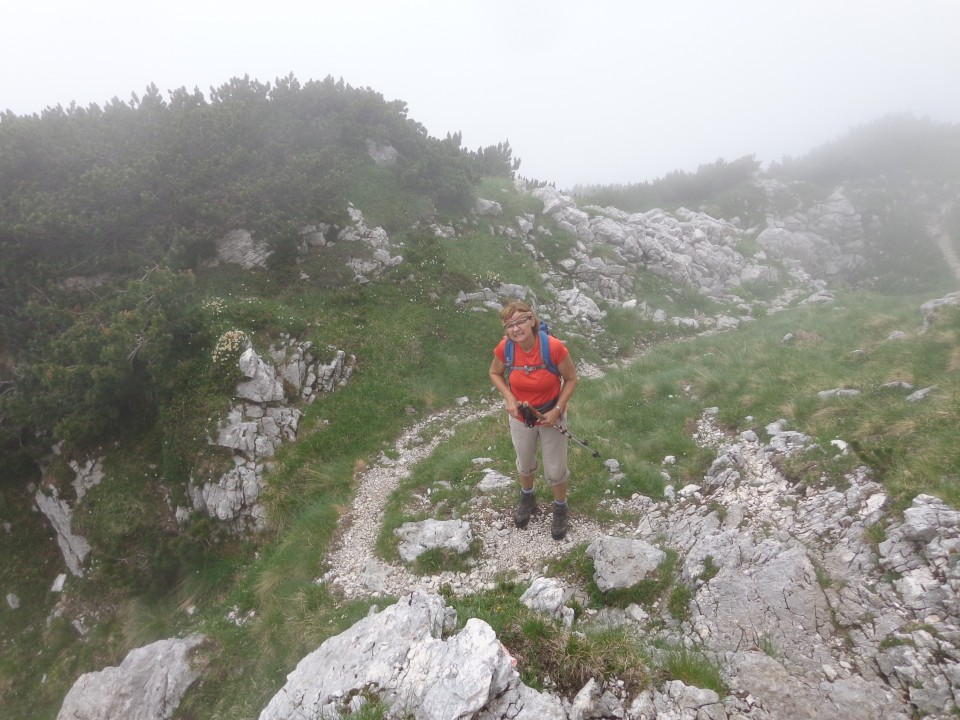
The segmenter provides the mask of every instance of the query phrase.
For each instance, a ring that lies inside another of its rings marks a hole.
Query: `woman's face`
[[[532,313],[525,311],[518,311],[511,316],[504,326],[507,336],[517,342],[522,342],[531,336],[533,325],[533,317]]]

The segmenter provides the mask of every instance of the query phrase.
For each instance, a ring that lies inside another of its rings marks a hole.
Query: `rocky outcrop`
[[[320,251],[334,243],[349,243],[355,246],[355,251],[351,252],[346,264],[354,273],[354,282],[366,283],[379,277],[389,269],[403,263],[403,256],[393,253],[394,247],[386,231],[381,227],[372,228],[367,225],[362,212],[351,204],[347,210],[352,223],[340,229],[327,224],[311,225],[303,227],[300,232],[299,252],[301,256],[312,251]],[[235,264],[245,269],[265,268],[273,252],[268,241],[255,239],[250,231],[243,229],[236,229],[229,232],[216,242],[217,262]],[[369,145],[370,154],[378,164],[390,164],[393,148],[389,146],[379,146]],[[335,233],[336,240],[329,239]]]
[[[368,155],[378,167],[390,167],[396,164],[399,154],[397,150],[390,144],[380,144],[369,138],[366,141]]]
[[[795,434],[783,440],[782,422],[769,425],[770,443],[762,443],[751,430],[729,443],[706,413],[698,431],[702,442],[716,444],[718,455],[700,488],[692,488],[673,504],[648,503],[635,534],[643,539],[660,537],[683,558],[683,574],[695,588],[691,619],[680,631],[720,660],[735,689],[749,693],[776,717],[861,718],[909,718],[916,712],[942,718],[954,709],[960,686],[960,611],[956,567],[947,558],[958,537],[958,514],[931,497],[919,496],[901,524],[891,524],[877,552],[868,544],[866,528],[882,520],[887,496],[864,467],[846,477],[847,488],[792,486],[773,466],[775,455],[799,451],[810,440]],[[887,579],[894,567],[899,579]]]
[[[673,214],[656,209],[645,213],[627,213],[611,207],[578,209],[572,198],[548,186],[534,190],[532,194],[543,202],[545,215],[550,216],[559,228],[575,236],[578,241],[567,267],[581,285],[608,301],[623,303],[637,297],[633,293],[638,270],[644,270],[679,284],[695,288],[706,295],[718,299],[731,299],[731,291],[747,281],[776,283],[781,280],[780,271],[764,262],[764,257],[746,257],[736,248],[749,234],[731,223],[700,213],[682,209]]]
[[[513,660],[488,624],[476,618],[471,619],[456,633],[456,614],[439,596],[416,591],[383,610],[365,618],[343,633],[325,641],[318,649],[303,659],[288,676],[286,683],[260,715],[260,720],[297,720],[339,716],[356,709],[360,692],[369,691],[408,716],[424,720],[449,720],[453,718],[511,718],[515,720],[565,720],[567,716],[559,700],[529,688],[521,682]]]
[[[500,203],[494,201],[481,198],[478,198],[473,209],[475,214],[479,216],[498,217],[503,217],[503,209]]]
[[[168,720],[176,711],[185,692],[199,678],[199,673],[192,667],[190,659],[193,652],[204,640],[203,636],[196,635],[187,638],[162,640],[130,652],[119,666],[85,674],[79,678],[68,693],[57,717],[58,720],[100,720],[104,718],[122,718],[126,720]]]
[[[531,288],[511,283],[501,283],[494,289],[485,287],[478,291],[470,292],[461,291],[455,301],[457,306],[474,306],[478,304],[487,309],[499,312],[505,304],[511,301],[518,300],[526,302],[533,307],[537,307],[537,300],[535,294]]]
[[[66,564],[71,573],[76,576],[83,576],[83,567],[91,552],[91,547],[87,539],[72,530],[72,520],[74,508],[88,491],[102,481],[104,474],[99,460],[88,460],[82,463],[71,459],[68,464],[75,476],[71,484],[73,492],[69,494],[63,494],[54,482],[43,482],[35,495],[35,502],[38,508],[48,519],[56,534],[57,541]]]
[[[229,232],[217,241],[216,245],[217,253],[217,260],[222,263],[236,264],[245,269],[261,268],[266,266],[267,261],[273,252],[265,241],[255,240],[253,236],[249,231],[242,229],[236,229]]]
[[[232,451],[234,467],[215,479],[192,478],[187,488],[193,507],[239,530],[264,528],[266,519],[263,508],[259,500],[265,486],[264,474],[282,442],[295,442],[302,412],[287,403],[300,400],[309,402],[346,384],[352,372],[352,358],[348,359],[344,351],[328,348],[333,357],[329,362],[318,361],[311,342],[300,343],[287,339],[286,343],[269,348],[270,361],[248,347],[240,356],[238,366],[244,378],[236,386],[236,402],[219,425],[216,436],[209,442]],[[181,507],[176,512],[182,522],[189,516],[189,510]]]
[[[923,317],[923,331],[927,330],[935,323],[941,308],[960,305],[960,292],[954,292],[941,297],[926,302],[921,305],[920,310]]]
[[[767,227],[757,236],[757,243],[773,257],[783,261],[787,267],[797,267],[814,276],[826,280],[849,279],[865,266],[865,232],[861,216],[842,188],[837,188],[826,198],[805,205],[800,199],[803,193],[795,192],[790,187],[770,178],[758,178],[755,183],[766,194],[769,206],[774,207],[786,201],[793,207],[784,214],[767,216]]]
[[[355,243],[359,250],[353,254],[346,263],[355,273],[354,282],[365,283],[380,276],[389,269],[403,262],[403,256],[392,254],[393,247],[387,232],[381,227],[369,228],[360,210],[350,204],[348,211],[352,223],[338,233],[338,242]]]

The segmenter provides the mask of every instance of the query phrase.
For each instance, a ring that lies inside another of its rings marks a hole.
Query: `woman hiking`
[[[495,348],[489,372],[492,383],[505,400],[521,489],[521,496],[514,519],[516,527],[524,529],[537,511],[534,483],[538,468],[537,451],[539,446],[543,464],[543,475],[553,494],[551,535],[556,541],[565,538],[568,525],[567,493],[569,484],[568,455],[568,437],[557,429],[565,422],[567,406],[577,384],[576,369],[565,344],[542,329],[536,314],[527,303],[515,301],[507,304],[499,314],[506,335]]]

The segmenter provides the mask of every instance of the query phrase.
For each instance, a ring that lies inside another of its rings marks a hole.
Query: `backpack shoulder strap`
[[[513,368],[514,362],[514,341],[507,338],[504,349],[505,361],[505,376],[509,379],[509,375]]]
[[[552,359],[550,349],[549,333],[545,328],[541,327],[539,335],[540,339],[541,358],[544,366],[552,373],[559,376],[560,372],[559,369]]]

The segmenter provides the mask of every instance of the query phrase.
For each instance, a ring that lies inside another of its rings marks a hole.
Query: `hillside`
[[[907,712],[950,713],[955,621],[952,555],[918,554],[901,567],[892,553],[906,554],[904,512],[928,496],[956,507],[956,316],[948,293],[956,289],[958,132],[907,119],[888,119],[766,173],[743,161],[646,184],[640,201],[622,188],[579,189],[576,199],[536,182],[520,181],[509,144],[468,152],[455,137],[431,139],[400,104],[331,80],[303,85],[288,77],[274,86],[234,79],[209,98],[179,90],[166,102],[154,88],[132,103],[0,119],[2,326],[3,555],[1,717],[55,717],[75,679],[156,640],[202,634],[203,670],[174,717],[258,717],[300,659],[378,606],[413,589],[432,590],[456,606],[461,628],[469,616],[486,620],[522,665],[523,686],[571,700],[591,676],[624,681],[623,704],[667,695],[667,680],[733,697],[746,660],[725,658],[709,605],[723,608],[736,562],[696,542],[751,508],[757,522],[740,524],[742,537],[783,527],[782,545],[838,527],[878,597],[850,597],[834,584],[845,575],[841,553],[819,545],[795,561],[814,615],[857,605],[884,621],[839,664],[837,638],[853,637],[856,611],[813,644],[786,632],[788,613],[752,640],[801,684],[818,665],[840,667],[826,683],[847,689],[840,709],[892,670],[875,659],[936,639],[932,654],[947,686],[923,695],[908,689],[924,679],[902,673],[882,690]],[[500,330],[494,308],[517,295],[531,299],[577,357],[582,378],[571,428],[603,451],[604,465],[585,453],[575,459],[575,533],[562,545],[508,533],[510,455],[485,371]],[[609,534],[661,545],[669,563],[625,592],[599,590],[586,546]],[[549,661],[570,627],[530,617],[519,596],[540,576],[566,579],[568,608],[586,637],[573,674],[561,677]],[[476,539],[465,552],[434,549],[405,562],[393,529],[427,519],[470,519]],[[802,453],[770,451],[747,463],[749,433],[778,422],[808,439]],[[648,622],[639,649],[631,631],[597,641],[590,618],[616,616],[616,608],[642,608]],[[894,585],[930,561],[931,582],[953,594],[930,600]],[[844,524],[829,493],[856,487],[870,520]],[[763,508],[756,498],[723,496],[768,482],[785,501]],[[763,481],[725,484],[717,464],[724,456],[745,476],[754,462]],[[727,704],[723,717],[788,717],[768,706]],[[876,157],[893,136],[926,153]],[[905,404],[892,383],[931,393],[929,402]],[[944,520],[923,527],[948,548],[955,527]],[[363,712],[386,712],[374,695]],[[492,477],[493,489],[477,494],[479,479]],[[841,438],[849,452],[823,452]]]

